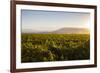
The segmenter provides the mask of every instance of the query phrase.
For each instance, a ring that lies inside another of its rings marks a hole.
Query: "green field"
[[[61,61],[76,60],[85,60],[90,58],[90,35],[88,34],[22,34],[21,39],[21,61],[22,63],[31,62],[39,62],[54,61]]]

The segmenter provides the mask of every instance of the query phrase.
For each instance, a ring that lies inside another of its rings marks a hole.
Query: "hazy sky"
[[[21,10],[21,17],[22,23],[21,21],[22,25],[22,32],[25,31],[29,30],[33,30],[34,32],[34,30],[41,31],[51,31],[66,27],[81,28],[89,28],[90,22],[89,24],[90,20],[90,15],[89,13],[85,13],[71,12],[57,11],[46,11],[40,10],[42,11],[38,10]]]

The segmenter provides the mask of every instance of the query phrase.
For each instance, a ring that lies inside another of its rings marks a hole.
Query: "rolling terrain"
[[[76,29],[78,30],[74,29],[72,31],[71,27],[70,29],[63,29],[65,28],[61,29],[51,32],[38,32],[22,33],[21,38],[21,61],[22,63],[33,62],[38,62],[55,61],[61,61],[78,60],[85,60],[90,59],[90,36],[87,31],[88,30],[82,29]]]
[[[40,34],[89,34],[89,30],[85,28],[63,28],[56,30],[52,31],[48,31],[47,33],[47,31],[43,31],[31,30],[25,29],[24,32],[22,30],[22,33],[29,33]],[[26,31],[25,32],[25,30],[26,30]]]

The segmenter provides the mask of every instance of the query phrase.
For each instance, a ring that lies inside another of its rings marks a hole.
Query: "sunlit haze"
[[[50,11],[36,10],[21,10],[21,18],[22,32],[24,32],[28,30],[31,31],[52,31],[62,28],[70,28],[68,27],[73,28],[88,28],[89,30],[90,24],[90,14],[88,13],[84,13],[80,12],[82,13],[75,12],[71,12],[57,11]]]

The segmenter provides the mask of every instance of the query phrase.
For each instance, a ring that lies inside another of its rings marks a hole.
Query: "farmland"
[[[22,64],[24,61],[24,63],[31,62],[39,62],[54,61],[61,61],[76,60],[85,60],[90,58],[90,35],[88,34],[33,34],[29,33],[31,34],[25,34],[25,33],[21,35],[21,60]]]

